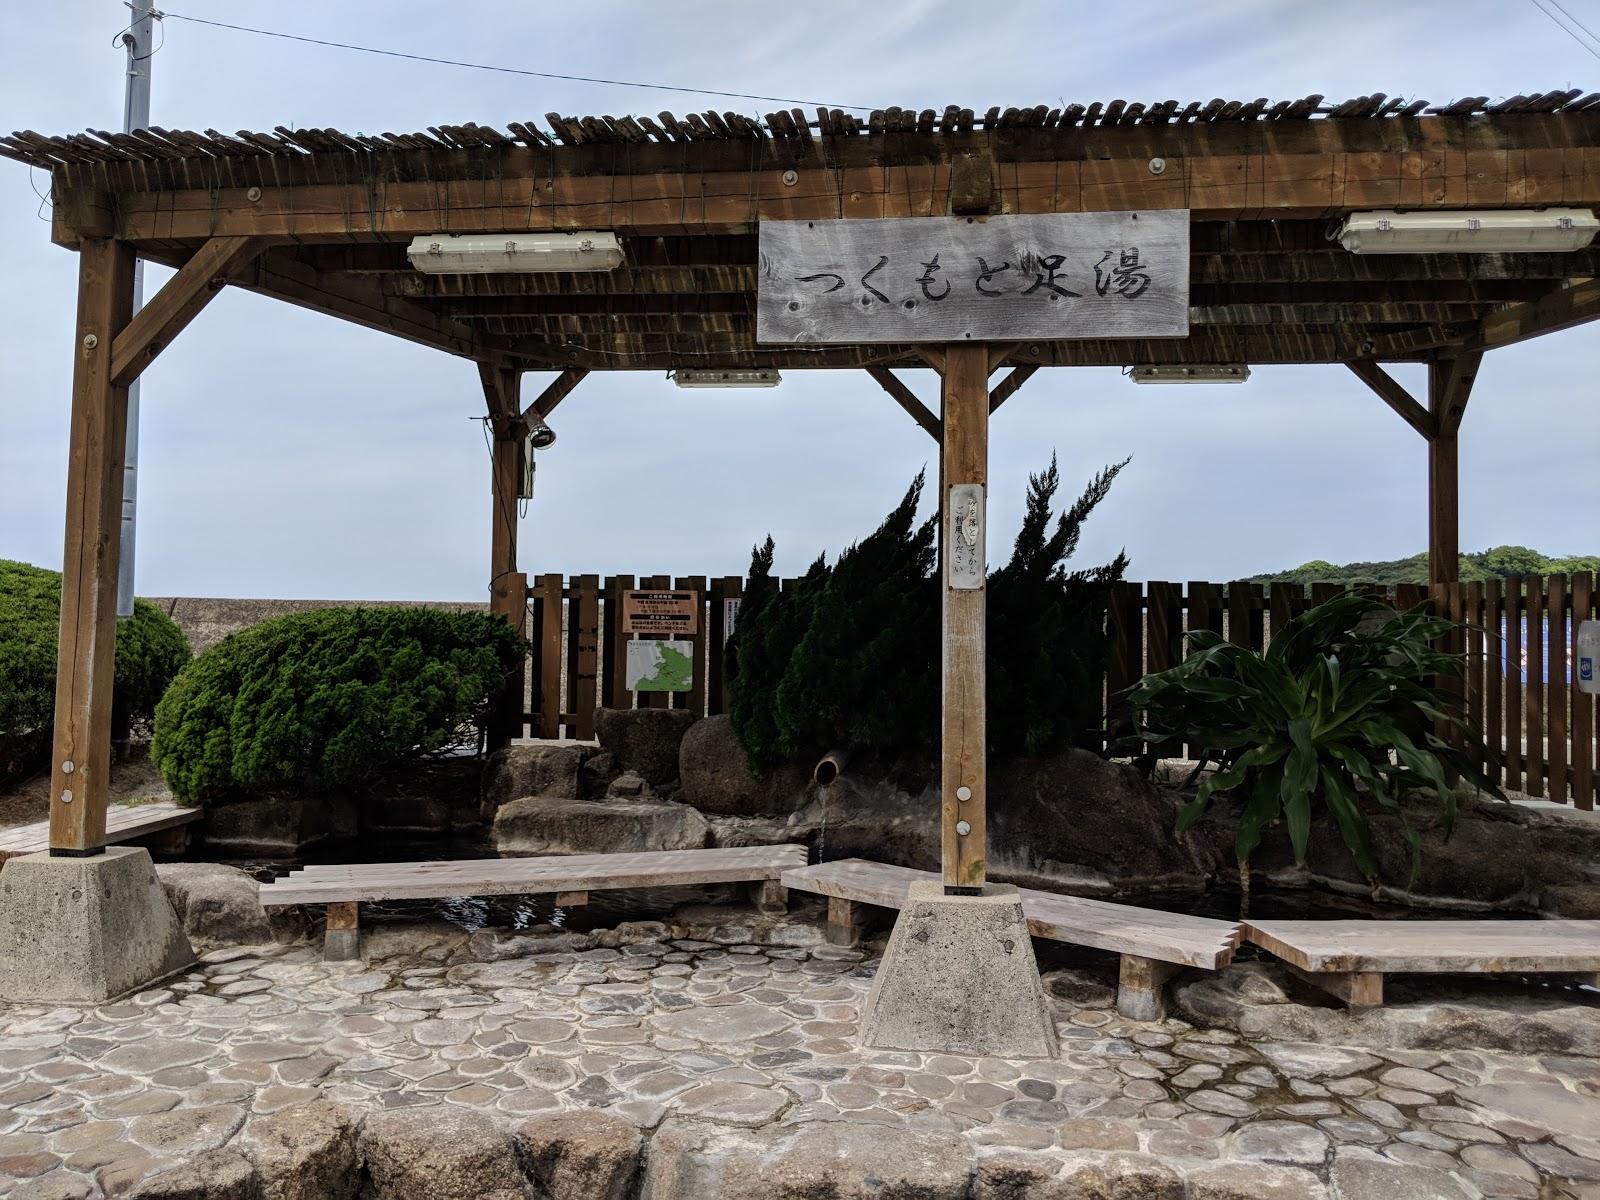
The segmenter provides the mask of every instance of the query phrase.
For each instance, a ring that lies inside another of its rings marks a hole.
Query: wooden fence
[[[542,575],[528,587],[532,653],[526,720],[533,737],[593,738],[595,707],[678,707],[704,714],[726,713],[729,702],[721,654],[743,586],[742,577]],[[1571,685],[1574,636],[1578,622],[1595,615],[1600,592],[1591,573],[1521,579],[1445,585],[1435,601],[1451,618],[1471,626],[1460,638],[1466,669],[1460,684],[1467,716],[1484,733],[1488,756],[1484,771],[1506,788],[1591,810],[1598,797],[1596,738],[1600,733],[1600,704]],[[1240,644],[1260,648],[1287,619],[1345,590],[1337,584],[1153,582],[1116,584],[1107,612],[1111,646],[1104,687],[1107,739],[1115,740],[1131,727],[1119,694],[1144,674],[1178,664],[1185,652],[1185,633],[1206,628]],[[687,693],[634,694],[625,688],[626,637],[620,627],[621,593],[635,588],[692,590],[700,596],[701,616],[693,643],[694,689]],[[1426,601],[1430,591],[1422,585],[1359,585],[1356,590],[1405,609]],[[1184,747],[1167,748],[1179,757]]]

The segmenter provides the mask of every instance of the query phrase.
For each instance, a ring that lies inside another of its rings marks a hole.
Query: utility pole
[[[155,9],[151,0],[124,0],[134,19],[121,38],[127,53],[124,126],[125,134],[150,124],[150,94]],[[131,616],[134,605],[134,596],[140,382],[136,377],[127,390],[127,436],[122,501],[117,616]],[[143,260],[135,258],[133,269],[133,311],[137,312],[142,304],[143,286]]]

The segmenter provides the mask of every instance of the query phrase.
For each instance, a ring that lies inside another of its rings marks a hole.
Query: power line
[[[1533,5],[1582,47],[1595,57],[1600,58],[1600,51],[1585,41],[1582,35],[1566,24],[1555,13],[1544,7],[1540,0],[1529,0]],[[1595,38],[1581,23],[1567,14],[1569,20],[1585,33],[1589,33],[1590,38]],[[1563,7],[1562,12],[1567,13]]]
[[[1550,3],[1570,20],[1572,24],[1576,26],[1593,41],[1600,43],[1600,37],[1586,26],[1563,5],[1557,0],[1549,0]]]
[[[634,88],[735,99],[760,101],[789,105],[805,105],[869,112],[872,106],[829,104],[818,101],[731,92],[555,73],[453,60],[408,53],[243,26],[166,11],[161,16],[225,29],[326,47],[342,49],[414,61],[552,80]]]

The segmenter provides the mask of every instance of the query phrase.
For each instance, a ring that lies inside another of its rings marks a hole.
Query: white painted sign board
[[[761,222],[757,341],[762,344],[889,343],[1186,337],[1188,333],[1190,230],[1188,209],[1063,214]]]
[[[946,532],[946,544],[949,549],[948,586],[953,589],[970,590],[982,587],[986,581],[984,485],[978,484],[960,484],[950,486],[947,513],[949,527]]]

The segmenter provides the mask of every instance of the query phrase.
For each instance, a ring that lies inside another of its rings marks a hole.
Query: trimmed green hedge
[[[176,797],[187,804],[232,799],[282,788],[319,791],[370,784],[391,770],[447,748],[475,743],[488,713],[489,701],[524,650],[519,637],[503,620],[485,615],[416,608],[339,608],[300,613],[266,621],[228,637],[195,659],[176,679],[157,709],[152,757]]]
[[[0,776],[30,772],[47,761],[54,713],[62,574],[11,560],[0,560]],[[170,682],[190,659],[189,645],[177,624],[157,607],[139,598],[132,616],[118,621],[113,702],[115,724],[125,726],[128,721],[151,716]]]

